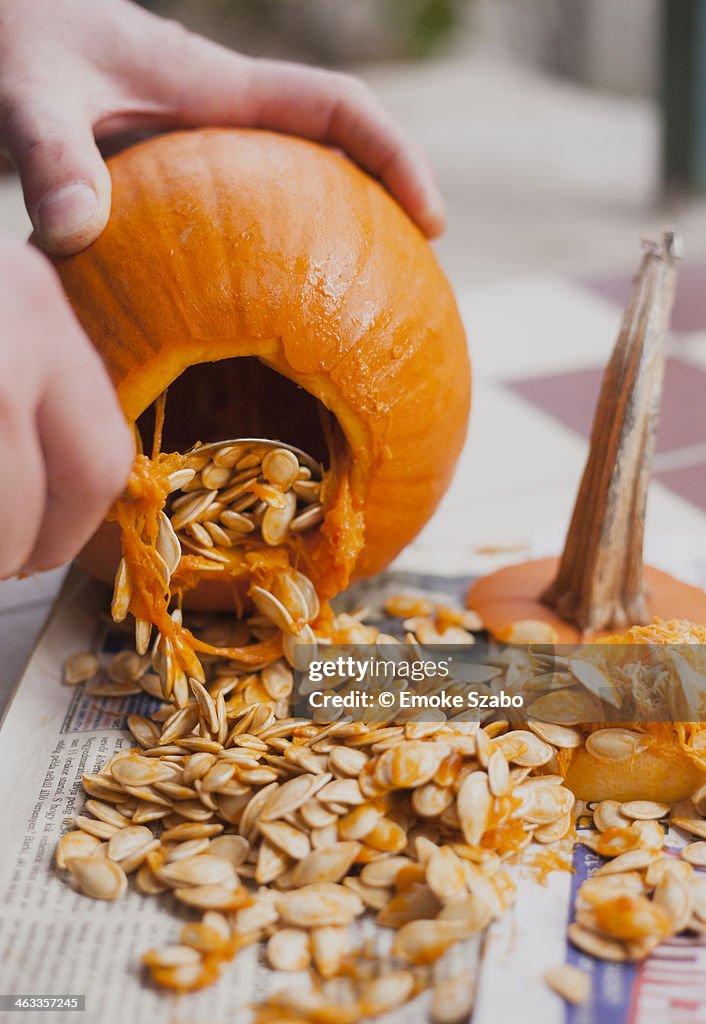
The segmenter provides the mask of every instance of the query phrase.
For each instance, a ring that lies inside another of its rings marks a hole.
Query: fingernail
[[[447,223],[445,207],[443,202],[440,198],[436,203],[431,203],[428,216],[428,232],[430,238],[438,238],[445,230]]]
[[[436,233],[442,233],[446,224],[446,212],[445,203],[433,172],[430,172],[427,187],[428,212],[430,220],[434,225]]]
[[[80,233],[94,222],[99,212],[97,195],[93,188],[82,182],[76,182],[56,188],[41,199],[37,209],[38,229],[39,233],[45,241],[57,241]]]

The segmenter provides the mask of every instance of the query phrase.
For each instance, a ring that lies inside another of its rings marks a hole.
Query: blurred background
[[[457,288],[539,270],[589,278],[634,266],[637,240],[669,222],[678,222],[685,237],[689,261],[706,257],[706,88],[706,0],[141,0],[143,5],[247,54],[285,58],[354,71],[365,78],[408,130],[431,153],[449,209],[449,229],[438,245],[440,257]],[[28,228],[15,185],[6,179],[0,183],[0,221],[20,234]]]
[[[704,0],[205,0],[145,0],[145,5],[241,51],[351,69],[362,75],[432,156],[449,206],[449,229],[438,250],[457,287],[503,276],[544,270],[592,276],[633,265],[637,239],[668,221],[679,220],[691,258],[706,255],[706,204],[699,196],[706,183],[706,107],[706,75],[698,65],[706,41]]]

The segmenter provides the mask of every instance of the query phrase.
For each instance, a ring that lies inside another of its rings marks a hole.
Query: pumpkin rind
[[[597,759],[585,748],[581,748],[572,755],[565,775],[565,781],[578,798],[590,802],[613,799],[621,802],[646,799],[671,803],[686,799],[706,780],[706,773],[677,745],[675,736],[671,742],[661,744],[654,749],[638,753],[628,766],[621,762],[613,765]]]
[[[542,602],[541,595],[556,574],[559,559],[552,557],[514,564],[500,569],[473,582],[467,594],[467,605],[478,613],[491,634],[499,636],[514,623],[523,620],[540,620],[549,623],[556,632],[558,643],[567,644],[579,642],[582,638],[575,626],[562,620],[555,611]],[[645,566],[644,574],[650,618],[690,620],[697,623],[706,621],[706,592],[700,588],[683,582],[653,567]]]
[[[108,161],[113,182],[113,212],[103,235],[81,254],[57,260],[57,270],[80,321],[103,356],[128,419],[132,421],[190,364],[253,355],[318,398],[338,418],[352,455],[351,488],[355,504],[365,512],[365,546],[355,570],[361,577],[380,570],[414,537],[434,511],[448,485],[465,436],[470,397],[470,372],[464,332],[452,291],[426,240],[383,188],[339,154],[303,140],[252,130],[214,129],[163,135],[128,150]]]

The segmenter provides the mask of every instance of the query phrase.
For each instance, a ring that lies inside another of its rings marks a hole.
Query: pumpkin
[[[546,623],[551,633],[541,637],[539,630],[533,639],[539,642],[570,644],[586,640],[586,634],[574,624],[561,618],[553,608],[544,603],[542,596],[556,575],[559,564],[558,558],[551,557],[509,565],[473,582],[467,594],[467,605],[478,613],[489,632],[503,642],[512,642],[514,627],[523,622]],[[649,619],[682,619],[706,623],[706,594],[702,589],[685,583],[654,567],[644,566],[644,578]]]
[[[624,801],[638,799],[672,802],[687,798],[706,780],[706,748],[692,742],[696,735],[705,731],[701,722],[663,723],[613,723],[599,722],[580,726],[586,738],[594,731],[615,726],[643,732],[649,737],[649,747],[637,754],[621,761],[596,758],[585,745],[564,752],[561,767],[568,785],[579,798],[588,802],[609,799]],[[509,566],[477,581],[470,587],[468,605],[478,612],[489,631],[499,640],[513,642],[518,629],[535,633],[533,637],[523,636],[524,642],[572,644],[589,639],[574,625],[563,620],[539,599],[544,589],[555,576],[558,559],[548,558]],[[622,633],[597,636],[596,642],[602,644],[694,644],[699,654],[706,639],[706,626],[695,625],[689,618],[706,622],[706,595],[703,590],[686,584],[654,568],[644,567],[649,609],[656,619],[648,626],[635,626]],[[552,631],[552,637],[540,634],[543,625]],[[705,660],[698,670],[706,675]]]
[[[100,238],[80,254],[56,260],[57,269],[78,318],[103,357],[129,423],[150,430],[149,408],[169,388],[163,442],[164,451],[183,451],[197,442],[256,435],[293,443],[325,461],[333,470],[323,526],[307,547],[308,569],[323,597],[345,587],[352,572],[360,578],[381,570],[422,529],[446,490],[465,437],[470,397],[470,370],[464,332],[452,291],[427,241],[386,191],[340,154],[307,141],[258,130],[212,129],[165,134],[127,150],[108,161],[114,189],[110,221]],[[104,580],[112,579],[120,552],[116,533],[110,541],[104,528],[84,550],[81,563]],[[200,586],[204,604],[231,604],[230,596],[214,583],[206,594]]]
[[[621,760],[598,757],[585,745],[568,752],[563,766],[566,781],[578,797],[587,801],[646,799],[671,803],[689,797],[706,779],[706,725],[701,722],[646,722],[615,725],[644,734],[646,748]],[[706,628],[683,620],[672,620],[632,628],[623,633],[601,638],[600,644],[692,645],[694,668],[702,678],[706,672],[706,660],[703,656]],[[605,722],[586,725],[581,728],[586,735],[609,726]]]

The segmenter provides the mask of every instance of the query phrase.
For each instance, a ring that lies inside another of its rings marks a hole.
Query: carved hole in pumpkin
[[[162,451],[186,451],[198,441],[209,442],[241,437],[260,437],[279,440],[297,446],[324,464],[328,464],[328,452],[321,421],[322,405],[313,395],[253,357],[241,357],[191,366],[169,386],[162,446]],[[138,424],[146,451],[150,447],[154,424],[154,408],[150,407],[139,417]]]

